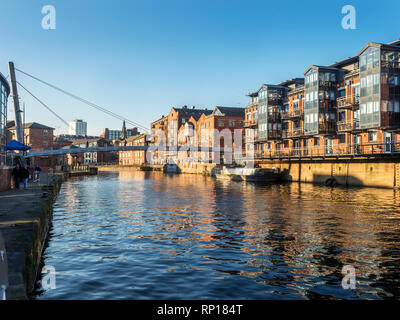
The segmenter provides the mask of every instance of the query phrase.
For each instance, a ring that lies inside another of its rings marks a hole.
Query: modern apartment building
[[[370,42],[356,55],[327,66],[311,65],[304,73],[304,78],[292,79],[276,85],[262,85],[256,92],[249,94],[251,101],[246,109],[245,123],[247,148],[251,147],[252,136],[254,136],[256,156],[260,158],[277,157],[298,157],[382,154],[400,150],[400,40],[387,44]]]
[[[7,138],[6,140],[7,134],[6,130],[7,120],[7,100],[10,93],[10,88],[8,83],[5,77],[0,73],[0,166],[4,165],[5,163],[6,151],[5,146],[6,148]]]
[[[122,130],[114,130],[107,128],[103,129],[101,137],[111,141],[118,139],[125,139],[140,134],[137,127],[132,128],[130,129],[126,129],[125,125],[125,121]]]
[[[69,133],[70,135],[81,136],[87,136],[87,122],[86,122],[82,120],[74,120],[69,123]]]

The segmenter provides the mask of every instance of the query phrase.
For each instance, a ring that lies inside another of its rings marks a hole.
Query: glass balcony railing
[[[306,157],[311,158],[326,157],[333,156],[331,157],[346,156],[377,156],[381,155],[384,156],[388,154],[400,154],[400,143],[396,142],[390,142],[386,143],[378,143],[356,144],[343,144],[314,146],[310,147],[287,148],[273,149],[267,149],[263,152],[255,152],[255,158],[260,159],[266,159],[293,158]]]
[[[340,109],[354,109],[358,107],[359,105],[359,96],[355,96],[353,97],[343,97],[337,98],[337,107]]]

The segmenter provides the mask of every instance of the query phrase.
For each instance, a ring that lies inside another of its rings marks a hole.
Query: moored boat
[[[279,182],[282,178],[282,174],[278,170],[261,168],[246,168],[240,167],[232,168],[224,167],[216,172],[214,176],[218,179],[234,181],[243,181],[266,182]]]

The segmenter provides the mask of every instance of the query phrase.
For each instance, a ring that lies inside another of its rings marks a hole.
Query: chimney
[[[195,108],[195,106],[192,106],[192,110],[196,109]]]

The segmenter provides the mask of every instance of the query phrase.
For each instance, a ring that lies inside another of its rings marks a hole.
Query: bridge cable
[[[19,69],[16,68],[14,69],[32,78],[48,86],[69,96],[77,100],[105,113],[111,116],[120,120],[123,120],[130,124],[138,127],[143,130],[147,131],[150,129],[140,124],[125,118],[109,110],[89,101],[69,92],[58,87],[38,78],[23,71]]]
[[[47,105],[37,97],[31,92],[27,89],[19,82],[17,80],[18,85],[20,86],[35,99],[41,104],[49,111],[60,120],[69,128],[70,127],[69,123],[56,113]]]

